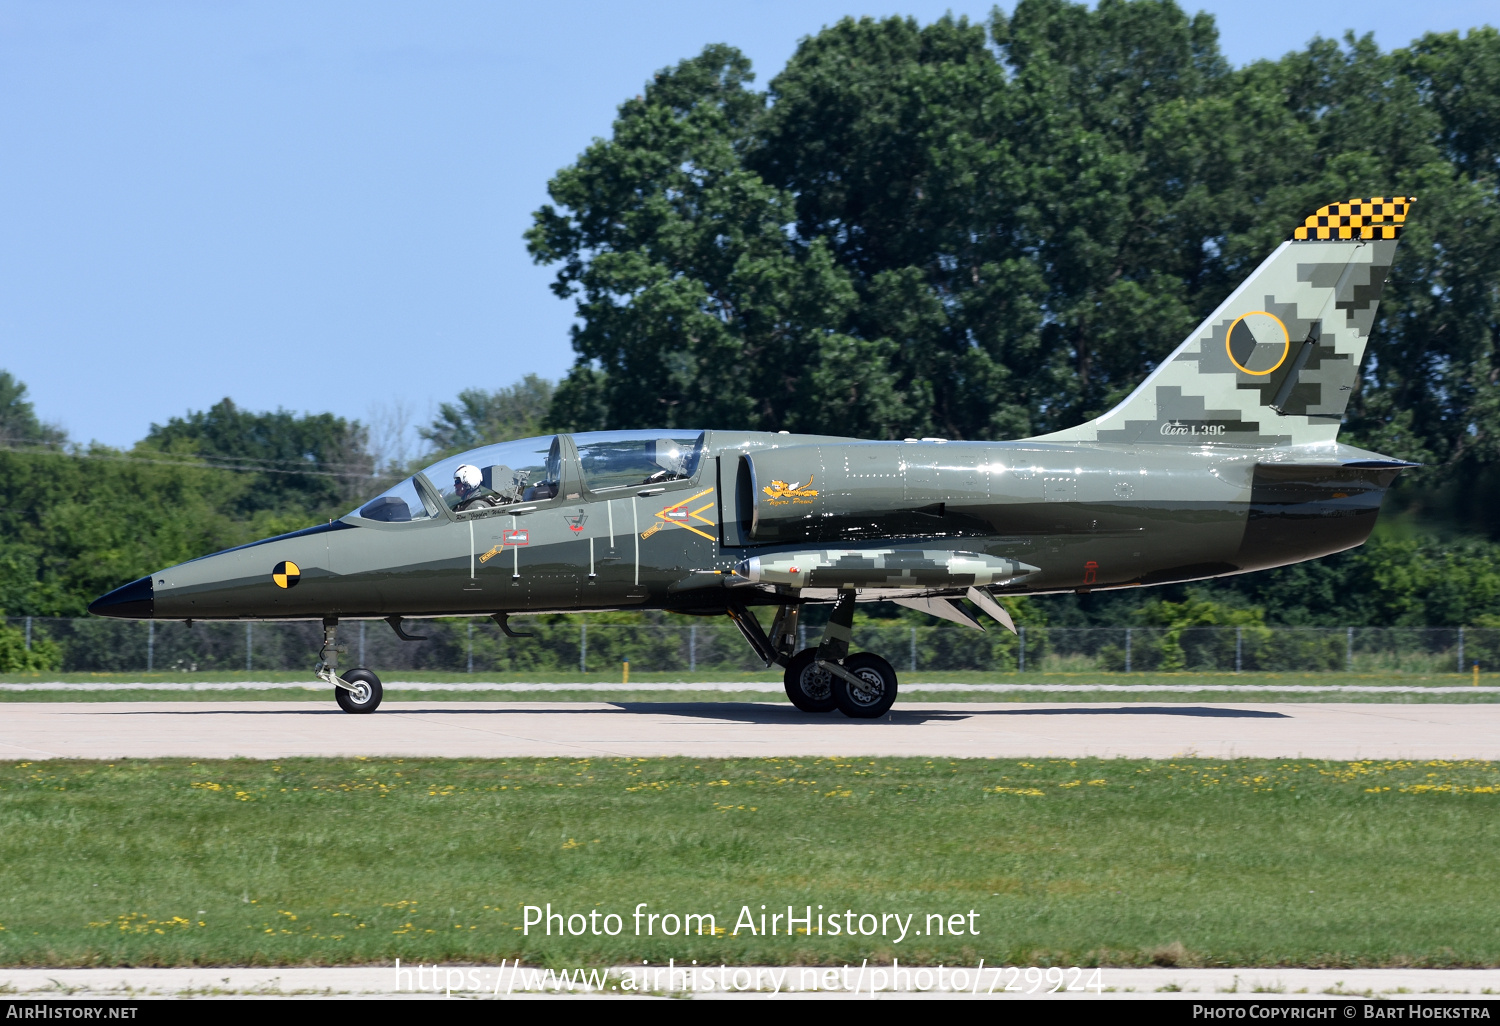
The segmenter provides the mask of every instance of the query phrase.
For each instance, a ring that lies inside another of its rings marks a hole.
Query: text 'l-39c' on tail
[[[1358,374],[1379,301],[1413,197],[1376,197],[1326,205],[1310,216],[1121,404],[1096,420],[1040,438],[1051,441],[1268,447],[1333,444]]]

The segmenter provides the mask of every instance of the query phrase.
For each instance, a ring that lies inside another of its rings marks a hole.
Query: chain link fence
[[[949,625],[920,626],[863,622],[855,628],[854,648],[882,654],[900,671],[1289,672],[1442,673],[1500,666],[1500,628],[1268,627],[1110,628],[1023,627],[1018,636],[995,627],[984,633]],[[641,672],[745,672],[763,668],[734,626],[715,620],[686,625],[647,614],[636,623],[511,620],[513,628],[534,636],[512,640],[488,619],[407,620],[403,629],[425,640],[401,642],[384,622],[346,621],[339,628],[340,666],[367,666],[382,672],[408,670],[466,673],[612,672],[626,662]],[[226,623],[135,622],[89,618],[8,617],[5,624],[24,636],[26,647],[50,646],[55,670],[75,672],[249,672],[312,670],[322,639],[318,622]],[[821,628],[804,628],[802,646],[818,642]]]

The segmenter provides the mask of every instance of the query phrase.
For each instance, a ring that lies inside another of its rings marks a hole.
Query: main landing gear
[[[843,660],[841,674],[818,659],[818,649],[806,649],[794,656],[784,672],[784,685],[788,697],[796,707],[806,712],[823,713],[837,708],[850,718],[877,718],[889,711],[896,698],[898,684],[896,673],[888,661],[873,653],[857,653]]]
[[[837,708],[850,718],[875,719],[887,713],[897,697],[898,679],[891,664],[874,653],[849,654],[856,593],[852,590],[840,590],[819,647],[795,652],[800,604],[790,603],[780,607],[773,622],[769,639],[761,632],[758,624],[744,607],[731,607],[729,614],[754,649],[768,664],[779,663],[785,667],[784,684],[787,696],[794,706],[807,713],[825,713]]]
[[[323,622],[324,636],[316,673],[319,679],[334,686],[334,695],[339,706],[347,713],[372,713],[378,708],[383,698],[383,689],[379,678],[371,671],[364,669],[356,669],[341,675],[337,672],[336,618],[325,618]]]

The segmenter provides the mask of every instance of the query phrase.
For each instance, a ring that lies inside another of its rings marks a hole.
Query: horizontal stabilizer
[[[1342,463],[1343,467],[1373,469],[1408,469],[1421,467],[1423,464],[1394,459],[1385,459],[1383,460],[1359,460]]]
[[[910,608],[981,631],[985,630],[984,626],[956,600],[943,598],[896,598],[889,600],[898,605]]]
[[[1264,456],[1258,460],[1258,466],[1271,467],[1342,469],[1400,470],[1419,468],[1423,465],[1352,446],[1340,444],[1330,450],[1308,450],[1284,449]]]
[[[1341,469],[1369,469],[1402,470],[1420,468],[1423,464],[1385,457],[1340,459],[1336,458],[1284,459],[1263,460],[1258,461],[1257,465],[1263,467],[1304,468]]]

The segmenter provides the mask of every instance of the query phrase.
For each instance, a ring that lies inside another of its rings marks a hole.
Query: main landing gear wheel
[[[812,713],[824,713],[832,711],[837,705],[833,692],[833,676],[815,665],[817,648],[808,648],[796,654],[787,665],[784,675],[785,691],[792,704],[800,710]]]
[[[373,672],[363,669],[356,669],[342,675],[342,679],[353,687],[352,691],[335,686],[335,697],[339,706],[347,713],[372,713],[377,709],[383,699],[383,690],[380,680]]]
[[[833,698],[841,712],[852,718],[879,718],[890,709],[896,698],[898,682],[894,669],[886,660],[872,653],[858,653],[845,658],[843,667],[864,683],[858,687],[836,676],[832,683]]]

